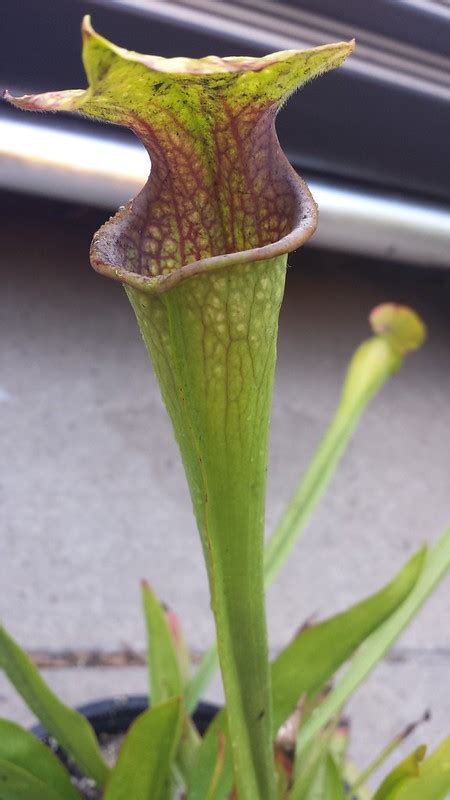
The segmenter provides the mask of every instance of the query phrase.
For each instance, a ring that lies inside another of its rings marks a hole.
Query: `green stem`
[[[351,410],[340,404],[333,419],[317,449],[311,462],[299,485],[266,545],[264,562],[266,586],[270,586],[287,560],[335,472],[350,439],[371,396],[364,396]]]
[[[218,667],[218,652],[215,640],[210,646],[203,656],[198,667],[186,686],[185,693],[185,702],[187,711],[191,714],[195,711],[200,699],[203,695],[205,689],[208,685],[212,676]]]
[[[366,769],[359,774],[357,779],[351,786],[348,792],[349,797],[353,797],[360,788],[365,785],[367,781],[378,768],[381,767],[388,757],[397,750],[403,740],[397,736],[389,743],[382,750],[374,760],[369,765]]]

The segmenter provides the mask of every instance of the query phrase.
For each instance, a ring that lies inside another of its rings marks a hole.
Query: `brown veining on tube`
[[[205,147],[177,118],[175,114],[162,106],[157,112],[158,126],[136,118],[126,121],[148,150],[152,163],[150,178],[140,194],[103,226],[94,238],[91,254],[93,265],[97,270],[139,288],[164,291],[190,275],[231,264],[270,258],[293,249],[311,235],[316,225],[316,207],[306,187],[289,164],[280,147],[275,129],[276,106],[248,103],[232,109],[224,97],[221,103],[214,97],[221,112],[214,116],[210,110],[213,105],[206,97],[204,114],[209,114],[209,139]]]

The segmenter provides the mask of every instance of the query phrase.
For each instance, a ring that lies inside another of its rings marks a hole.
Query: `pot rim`
[[[147,709],[149,705],[149,699],[147,695],[122,695],[102,699],[77,706],[76,710],[89,720],[97,736],[104,733],[109,734],[122,733],[127,730],[137,716]],[[207,702],[200,702],[192,717],[200,734],[203,735],[209,725],[220,709],[217,705]],[[31,732],[41,740],[45,741],[49,738],[48,731],[39,723],[31,728]]]

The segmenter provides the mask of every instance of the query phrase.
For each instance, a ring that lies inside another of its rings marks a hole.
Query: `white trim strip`
[[[141,145],[105,139],[95,135],[69,131],[3,118],[0,122],[0,187],[101,207],[114,210],[137,193],[145,182],[149,169],[148,155]],[[309,186],[319,206],[320,214],[319,228],[312,240],[311,245],[415,264],[450,267],[450,207],[348,188],[322,181],[310,180]]]

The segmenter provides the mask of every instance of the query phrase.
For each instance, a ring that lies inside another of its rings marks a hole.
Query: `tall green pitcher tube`
[[[341,63],[352,49],[352,43],[340,43],[303,51],[286,51],[259,58],[164,58],[125,51],[95,33],[88,18],[83,23],[83,57],[89,88],[8,99],[24,109],[75,111],[131,128],[147,148],[153,167],[143,191],[99,230],[92,243],[91,260],[95,270],[124,284],[156,372],[183,459],[207,566],[225,694],[238,800],[274,800],[275,790],[271,735],[271,705],[263,583],[263,544],[267,448],[279,311],[284,289],[287,253],[300,246],[316,229],[316,208],[309,191],[286,160],[275,133],[276,112],[291,93],[310,78]]]

